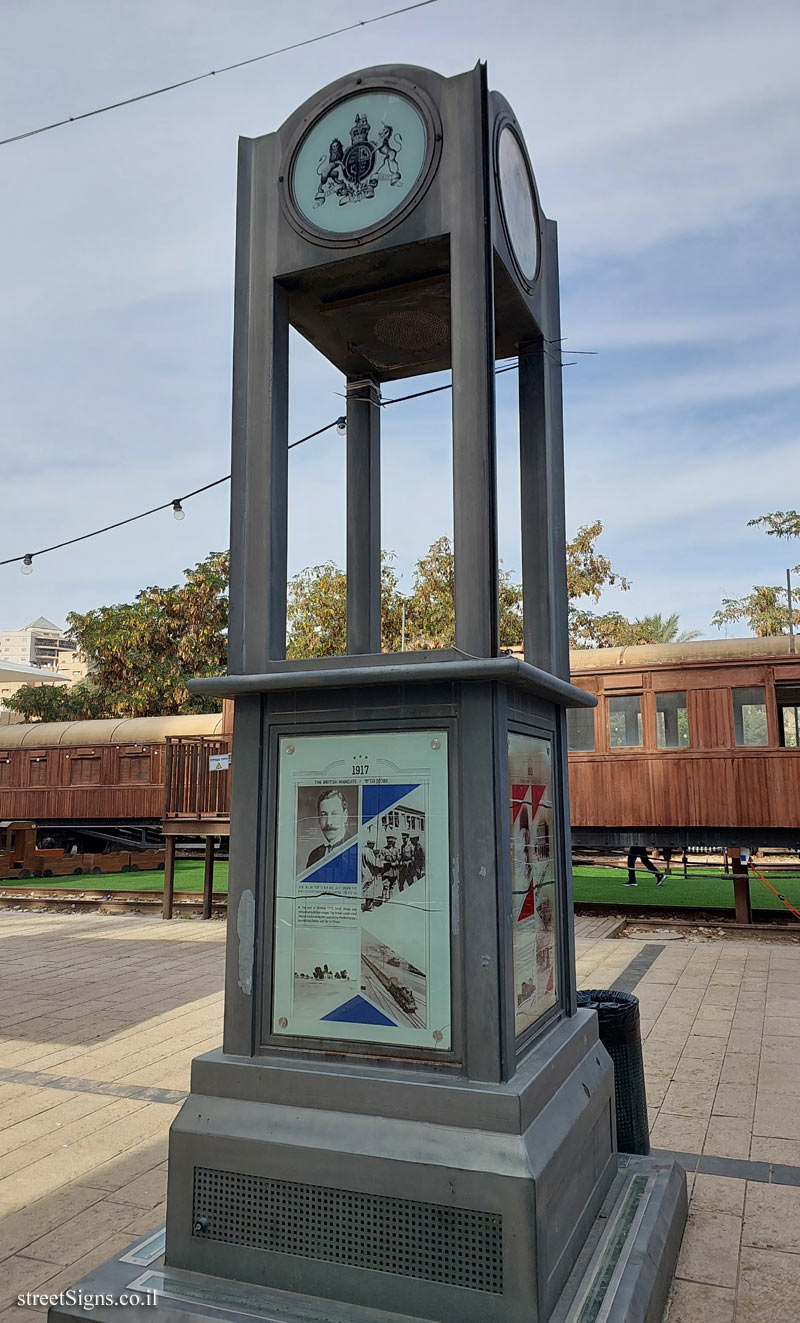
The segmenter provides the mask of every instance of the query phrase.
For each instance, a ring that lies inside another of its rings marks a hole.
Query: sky
[[[633,615],[679,612],[681,626],[714,638],[711,618],[724,596],[739,596],[756,583],[780,583],[800,550],[746,526],[751,516],[798,506],[800,276],[797,219],[800,188],[800,9],[793,0],[627,0],[439,0],[430,6],[0,149],[0,561],[82,533],[178,496],[228,473],[237,137],[270,133],[309,95],[345,73],[375,64],[422,64],[450,76],[487,60],[490,86],[505,94],[524,130],[544,211],[559,224],[562,316],[568,531],[600,518],[600,549],[633,587],[605,594],[601,606]],[[0,138],[298,41],[395,7],[386,0],[308,0],[292,7],[269,0],[36,0],[6,0],[0,9]],[[130,598],[144,585],[177,583],[186,567],[228,544],[228,486],[188,501],[182,523],[165,513],[37,560],[32,576],[0,567],[0,631]],[[414,560],[452,524],[449,395],[444,394],[383,411],[383,542],[410,590]],[[290,573],[330,559],[344,564],[345,441],[332,431],[293,450],[290,462]],[[299,337],[292,337],[290,440],[342,413],[343,378]],[[499,547],[506,569],[519,573],[519,498],[514,373],[498,378]],[[386,397],[415,388],[414,382],[387,384]]]

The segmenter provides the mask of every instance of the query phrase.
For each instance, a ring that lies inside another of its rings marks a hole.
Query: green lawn
[[[625,868],[575,866],[574,871],[574,895],[576,903],[604,904],[615,907],[634,906],[639,908],[649,906],[734,910],[732,880],[715,869],[684,878],[680,869],[668,876],[661,887],[656,887],[654,876],[642,868],[636,870],[638,886],[630,889],[624,886],[627,875]],[[154,871],[45,879],[33,878],[15,883],[0,881],[0,889],[41,887],[68,890],[84,887],[106,891],[144,891],[161,892],[163,888],[163,871]],[[178,860],[175,872],[175,891],[202,893],[204,865],[202,861]],[[772,883],[796,908],[800,909],[800,871],[770,875],[768,869],[761,869]],[[751,875],[751,895],[754,910],[787,910],[757,877]],[[220,861],[214,865],[214,892],[228,892],[228,861]]]
[[[734,910],[733,884],[730,877],[711,867],[702,873],[691,873],[685,880],[679,867],[666,877],[662,886],[656,887],[654,876],[642,867],[636,868],[637,888],[626,887],[627,872],[625,868],[577,866],[573,869],[575,902],[641,907],[654,906],[725,909]],[[800,871],[771,874],[768,868],[759,869],[795,908],[800,909]],[[759,878],[751,873],[750,884],[753,909],[787,911],[782,903]]]
[[[0,881],[0,890],[15,887],[22,889],[43,887],[68,890],[86,888],[108,891],[150,891],[159,892],[163,890],[164,875],[163,870],[150,870],[131,873],[73,876],[57,878],[31,878],[17,882]],[[204,861],[187,860],[177,860],[175,871],[175,892],[203,892]],[[228,885],[228,860],[220,860],[214,864],[214,891],[226,893]]]

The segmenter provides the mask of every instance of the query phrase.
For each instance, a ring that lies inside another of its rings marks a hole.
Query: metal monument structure
[[[481,66],[452,79],[412,66],[372,68],[339,80],[305,103],[276,133],[240,143],[236,278],[229,676],[193,688],[236,699],[224,1047],[194,1061],[190,1096],[171,1130],[165,1261],[135,1279],[174,1311],[259,1313],[287,1319],[425,1319],[453,1323],[541,1323],[553,1319],[656,1319],[686,1217],[681,1169],[616,1154],[613,1075],[592,1011],[576,1011],[564,712],[595,700],[569,684],[556,225],[543,216],[521,128]],[[380,653],[380,388],[385,381],[452,369],[455,648],[389,655]],[[313,661],[286,661],[289,326],[312,342],[347,378],[347,656]],[[495,445],[495,362],[518,357],[525,661],[499,654]]]

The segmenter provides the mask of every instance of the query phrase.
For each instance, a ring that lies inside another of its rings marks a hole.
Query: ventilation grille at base
[[[397,1198],[221,1171],[197,1167],[194,1172],[193,1235],[199,1238],[428,1280],[479,1291],[503,1294],[502,1219],[500,1215]]]

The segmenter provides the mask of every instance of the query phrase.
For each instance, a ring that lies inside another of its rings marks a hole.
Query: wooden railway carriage
[[[800,654],[791,651],[792,639],[774,637],[573,651],[570,655],[572,682],[597,696],[597,708],[569,713],[569,776],[573,841],[588,848],[636,845],[668,847],[800,847]]]
[[[98,853],[113,846],[131,849],[160,845],[165,812],[165,776],[168,763],[198,766],[197,749],[229,749],[224,714],[9,725],[0,729],[0,817],[7,835],[12,823],[34,827],[37,846],[59,850]],[[227,800],[229,772],[221,772],[214,778],[200,775],[201,784],[215,783],[217,796]],[[194,834],[188,822],[185,834]]]
[[[597,695],[598,707],[569,713],[569,771],[573,841],[581,847],[770,847],[800,848],[800,654],[792,651],[789,637],[692,642],[672,645],[572,651],[570,659],[573,683]],[[167,840],[169,874],[177,836],[205,836],[209,842],[229,832],[229,770],[211,770],[215,759],[231,752],[232,704],[225,702],[223,714],[0,727],[0,821],[34,822],[40,847],[49,839],[62,848],[77,840],[82,851],[98,851],[110,843],[126,849]]]

